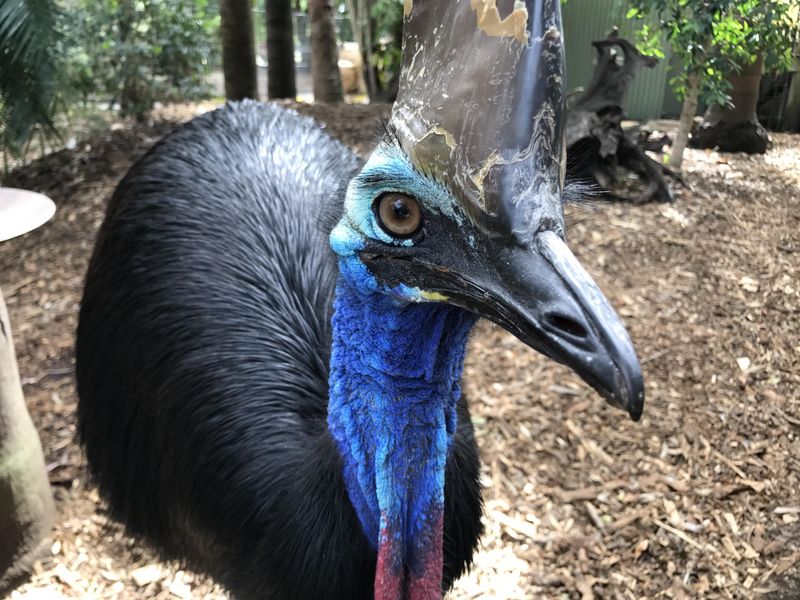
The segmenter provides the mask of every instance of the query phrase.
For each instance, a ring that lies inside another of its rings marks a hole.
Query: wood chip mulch
[[[536,354],[497,327],[482,323],[472,341],[464,377],[482,453],[486,532],[473,571],[458,583],[449,599],[579,599],[800,598],[800,136],[775,135],[768,155],[753,157],[688,150],[684,175],[692,189],[677,189],[678,202],[668,205],[581,204],[568,209],[570,245],[625,319],[644,365],[648,397],[643,420],[635,424],[603,402],[569,371]],[[70,150],[52,154],[14,173],[4,184],[42,191],[58,203],[57,217],[44,228],[0,246],[0,282],[10,311],[26,398],[41,436],[61,515],[47,553],[29,582],[11,594],[14,600],[94,598],[145,599],[227,598],[225,592],[201,576],[159,561],[111,520],[87,478],[83,455],[75,441],[73,343],[83,275],[107,198],[130,164],[164,134],[196,113],[193,107],[173,108],[152,125],[117,127]],[[330,130],[365,152],[374,139],[378,120],[387,116],[386,107],[303,107],[327,123]]]

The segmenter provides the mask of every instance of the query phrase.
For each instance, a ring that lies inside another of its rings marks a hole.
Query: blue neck
[[[334,306],[328,426],[344,459],[344,472],[349,497],[359,516],[366,537],[382,554],[386,545],[391,546],[387,553],[392,571],[407,569],[412,572],[425,569],[425,543],[433,534],[430,530],[443,515],[445,465],[449,446],[456,428],[456,405],[460,397],[460,379],[467,338],[476,318],[460,309],[441,303],[412,303],[378,291],[363,282],[366,269],[353,257],[342,259]]]

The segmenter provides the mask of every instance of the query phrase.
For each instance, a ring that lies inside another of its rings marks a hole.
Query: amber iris
[[[410,237],[419,231],[422,223],[422,212],[418,201],[408,196],[398,193],[388,193],[377,199],[376,212],[380,226],[393,237],[406,238]]]

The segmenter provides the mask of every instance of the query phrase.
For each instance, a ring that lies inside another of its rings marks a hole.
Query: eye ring
[[[378,197],[375,201],[373,208],[378,224],[384,232],[396,239],[410,239],[420,232],[423,225],[423,214],[419,201],[412,197],[401,193],[389,192]]]

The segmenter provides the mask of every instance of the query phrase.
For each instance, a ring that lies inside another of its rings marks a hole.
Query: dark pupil
[[[404,200],[398,199],[393,202],[392,207],[393,212],[395,217],[399,220],[403,220],[407,219],[411,215],[407,204]]]

